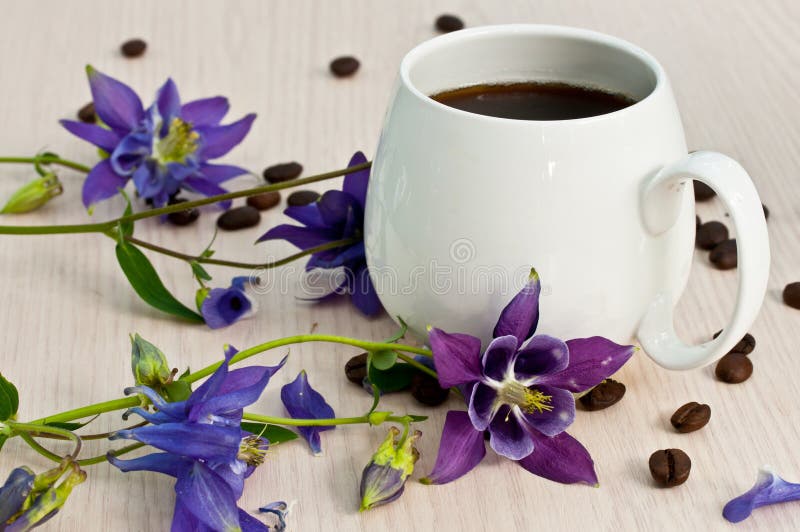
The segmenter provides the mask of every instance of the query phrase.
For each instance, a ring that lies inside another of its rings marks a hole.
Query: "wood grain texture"
[[[587,446],[595,460],[602,487],[561,486],[535,477],[491,454],[471,475],[444,487],[427,487],[412,481],[400,501],[378,511],[357,514],[357,486],[361,471],[385,431],[351,426],[324,434],[325,456],[315,459],[302,444],[277,447],[249,482],[241,504],[249,511],[276,499],[299,501],[291,517],[293,530],[574,530],[725,530],[731,526],[720,517],[723,503],[752,486],[758,466],[768,462],[790,480],[800,480],[797,335],[800,313],[783,305],[779,295],[785,283],[800,280],[800,149],[798,3],[792,0],[604,0],[555,0],[484,2],[463,0],[347,1],[83,1],[5,2],[0,24],[0,125],[0,153],[23,155],[45,148],[78,160],[93,161],[93,149],[62,131],[55,119],[69,117],[90,98],[82,68],[88,63],[129,83],[147,98],[170,75],[187,99],[222,93],[231,98],[233,118],[253,110],[260,114],[250,137],[226,159],[258,171],[268,164],[296,159],[306,166],[306,174],[341,167],[356,148],[372,154],[399,60],[413,45],[434,36],[433,19],[445,10],[461,15],[469,26],[513,22],[552,23],[590,28],[628,39],[653,53],[667,69],[681,109],[690,147],[719,150],[739,160],[750,172],[772,214],[769,221],[773,258],[769,292],[753,332],[757,340],[754,377],[740,386],[716,382],[712,368],[672,374],[638,355],[618,376],[629,388],[623,401],[605,412],[579,412],[571,433]],[[197,368],[219,358],[225,342],[242,347],[311,329],[369,339],[385,338],[395,330],[388,317],[366,321],[344,301],[316,306],[296,302],[291,289],[262,295],[257,317],[217,332],[163,318],[136,299],[115,263],[113,245],[103,236],[0,237],[0,330],[2,334],[2,372],[21,387],[21,417],[31,419],[59,410],[119,396],[129,379],[129,332],[136,331],[163,348],[175,366]],[[50,529],[69,531],[167,530],[173,508],[172,482],[154,474],[121,474],[104,464],[90,468],[90,481],[78,488]],[[277,389],[303,368],[340,415],[356,415],[368,408],[371,399],[342,378],[343,362],[356,351],[331,344],[293,346],[290,360],[255,407],[259,412],[281,414]],[[736,273],[713,271],[705,253],[697,253],[690,283],[680,305],[678,327],[686,340],[703,341],[723,325],[734,304]],[[202,251],[213,230],[215,212],[206,210],[196,226],[176,229],[151,220],[137,225],[138,237],[190,252]],[[41,211],[22,217],[3,217],[2,224],[82,223],[88,219],[79,202],[81,176],[64,170],[65,194]],[[646,464],[651,451],[668,447],[682,447],[693,459],[692,477],[680,488],[666,490],[653,487]],[[277,210],[264,217],[260,227],[218,239],[218,255],[248,260],[285,255],[290,247],[250,245],[260,232],[283,219]],[[428,414],[415,478],[431,470],[446,408],[428,409],[401,394],[385,399],[390,409]],[[800,521],[800,503],[761,509],[739,529],[796,530]],[[692,400],[712,405],[712,422],[698,433],[676,434],[668,423],[674,409]],[[150,254],[166,284],[189,303],[194,291],[186,265]],[[0,477],[22,462],[45,468],[45,461],[14,439],[0,454]],[[335,80],[326,72],[330,58],[349,53],[362,59],[362,68],[353,79]],[[3,166],[0,197],[5,197],[32,176],[32,168]],[[118,54],[119,43],[139,35],[151,44],[144,57],[128,61]],[[100,221],[120,213],[123,203],[114,199],[98,207],[93,217]],[[713,202],[698,207],[702,219],[726,219],[720,206]],[[93,425],[99,430],[119,426],[118,417],[106,416]],[[259,361],[274,363],[286,350],[261,355]],[[209,268],[222,283],[233,271]],[[237,187],[251,186],[255,180],[239,179]]]

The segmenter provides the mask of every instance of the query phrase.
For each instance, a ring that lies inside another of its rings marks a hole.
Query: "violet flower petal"
[[[288,207],[284,210],[284,214],[303,224],[311,228],[327,228],[327,227],[321,216],[317,203],[312,203],[301,206],[292,206]]]
[[[0,489],[0,526],[5,527],[6,522],[20,511],[25,501],[33,489],[36,475],[27,467],[18,467],[11,472]]]
[[[181,104],[179,94],[176,85],[172,79],[169,77],[156,94],[156,105],[162,121],[161,136],[164,136],[168,132],[170,124],[173,118],[179,115],[181,108]]]
[[[239,289],[231,287],[232,288],[215,288],[209,291],[208,295],[201,305],[201,313],[206,323],[210,328],[215,329],[226,327],[250,314],[253,308],[253,302],[245,292]]]
[[[535,270],[532,271],[528,282],[503,310],[494,329],[493,336],[496,338],[501,336],[510,335],[517,337],[519,345],[523,344],[535,332],[539,317],[539,299],[541,288],[539,277]]]
[[[97,116],[106,124],[118,133],[131,131],[137,126],[144,116],[144,109],[138,95],[127,85],[96,70],[92,66],[87,66],[86,70]]]
[[[513,460],[519,460],[534,451],[534,443],[529,431],[513,411],[509,405],[503,404],[499,409],[489,425],[490,439],[489,444],[496,453]]]
[[[324,397],[310,386],[305,371],[301,371],[293,382],[283,386],[281,390],[281,400],[292,418],[309,419],[327,419],[335,417],[334,409],[325,401]],[[315,455],[320,455],[322,451],[319,432],[333,429],[335,426],[306,426],[298,427],[298,431],[306,439]]]
[[[327,190],[316,203],[321,217],[325,225],[329,227],[343,228],[352,211],[352,205],[355,201],[353,197],[346,193],[338,190]]]
[[[241,432],[239,428],[198,423],[166,423],[159,425],[149,425],[133,429],[127,429],[118,431],[108,439],[114,440],[122,438],[127,439],[133,439],[167,452],[197,459],[213,459],[231,461],[235,460],[241,438]]]
[[[287,241],[302,250],[321,245],[338,238],[326,229],[295,226],[286,224],[281,224],[269,230],[256,241],[261,242],[269,240],[282,239]]]
[[[570,363],[568,346],[563,340],[543,334],[534,336],[527,344],[518,351],[514,366],[514,374],[518,380],[525,381],[535,377],[558,372],[564,370]]]
[[[436,328],[430,328],[429,333],[429,341],[437,371],[440,384],[443,388],[449,388],[457,385],[480,380],[482,376],[480,356],[481,356],[481,341],[477,338],[466,334],[456,333],[448,333]]]
[[[181,504],[202,523],[212,530],[226,531],[239,530],[238,510],[235,497],[229,485],[210,468],[201,462],[196,462],[179,476],[175,486],[177,497]]]
[[[723,509],[723,517],[734,524],[748,518],[753,510],[762,506],[792,501],[800,500],[800,484],[787,482],[773,472],[767,465],[759,471],[756,482],[750,490],[728,502]]]
[[[567,484],[583,482],[595,487],[598,483],[593,461],[587,450],[574,438],[564,431],[553,438],[531,432],[534,442],[534,451],[529,455],[518,461],[519,465],[535,475],[557,482]]]
[[[569,391],[559,388],[537,384],[530,387],[550,398],[547,405],[552,409],[540,411],[534,408],[531,412],[520,412],[520,416],[534,429],[547,436],[554,436],[564,431],[575,419],[575,403],[574,396]]]
[[[266,525],[245,511],[240,508],[238,510],[239,523],[241,532],[267,532],[271,529]],[[276,527],[276,531],[283,530]]]
[[[478,382],[474,386],[469,397],[469,402],[468,413],[473,425],[475,429],[481,431],[486,430],[495,415],[500,404],[497,400],[497,391],[493,388],[482,382]]]
[[[120,136],[112,130],[93,124],[70,120],[61,120],[60,124],[72,134],[86,141],[91,143],[109,153],[112,152],[120,141]]]
[[[100,201],[111,197],[117,194],[120,190],[124,189],[128,181],[128,177],[123,177],[118,175],[114,172],[108,159],[104,159],[92,168],[83,184],[82,193],[82,200],[85,207],[89,208],[96,203]]]
[[[497,381],[503,381],[509,372],[509,369],[513,367],[517,354],[518,340],[512,335],[507,335],[494,338],[487,347],[482,358],[482,365],[484,375]]]
[[[429,475],[420,481],[426,484],[445,484],[461,477],[476,467],[484,457],[486,452],[483,432],[475,430],[467,413],[463,411],[449,411],[446,416],[436,461],[433,469]]]
[[[229,103],[226,97],[217,96],[213,97],[195,100],[182,105],[180,114],[182,119],[191,123],[193,127],[214,126],[220,123],[229,110]]]
[[[574,393],[584,391],[597,385],[620,369],[631,357],[636,348],[630,345],[619,345],[603,337],[596,336],[588,338],[568,340],[566,344],[569,349],[569,365],[565,370],[541,377],[538,382],[566,389]]]
[[[366,316],[374,316],[381,312],[383,308],[374,286],[373,285],[365,263],[361,268],[354,272],[354,278],[351,287],[351,296],[353,303],[359,311]]]
[[[206,179],[213,183],[218,184],[239,176],[250,173],[247,169],[232,165],[213,164],[205,163],[200,165],[198,172]]]
[[[151,471],[160,473],[177,478],[180,472],[191,465],[193,461],[191,458],[176,455],[171,453],[164,452],[162,453],[152,453],[138,458],[130,459],[120,459],[110,453],[107,456],[107,461],[123,472],[142,471]]]
[[[196,130],[201,136],[202,142],[198,154],[201,160],[214,159],[225,155],[243,140],[248,133],[256,116],[252,113],[239,120],[230,124],[223,126],[209,126],[197,127]]]
[[[344,179],[342,190],[357,200],[362,209],[365,207],[368,185],[370,174],[370,167],[362,170],[347,174]],[[367,160],[364,154],[358,150],[352,157],[348,165],[350,167],[365,163]]]
[[[188,177],[183,180],[183,187],[195,192],[208,197],[227,193],[228,191],[211,180],[198,176],[191,176],[193,177]],[[231,205],[231,200],[225,200],[217,203],[221,209],[228,209]]]

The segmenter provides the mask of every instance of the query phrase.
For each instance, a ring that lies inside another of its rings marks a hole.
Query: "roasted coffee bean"
[[[345,365],[345,374],[347,379],[357,385],[362,385],[363,382],[367,375],[367,363],[368,353],[362,353],[351,358]]]
[[[746,355],[751,353],[754,349],[756,344],[756,340],[750,333],[746,333],[744,337],[729,351],[739,353]],[[722,329],[713,335],[713,338],[715,339],[722,333]]]
[[[254,195],[247,198],[247,205],[255,208],[261,211],[267,210],[279,204],[281,199],[280,193],[276,191]]]
[[[93,102],[89,102],[78,110],[77,115],[80,121],[87,123],[96,123],[96,116],[94,104]]]
[[[147,47],[147,43],[143,40],[138,38],[129,40],[122,44],[120,48],[122,55],[129,58],[139,57],[145,53]]]
[[[411,395],[419,402],[428,406],[437,406],[445,402],[449,395],[449,389],[445,389],[440,386],[438,380],[429,375],[420,372],[415,374],[412,378],[411,385]]]
[[[762,203],[762,208],[764,213],[765,219],[767,219],[768,220],[770,212],[767,206]]]
[[[316,201],[320,198],[320,194],[315,191],[307,190],[302,190],[291,193],[287,199],[287,204],[291,206],[302,206],[307,205]]]
[[[237,230],[251,227],[257,225],[260,221],[260,214],[258,210],[250,206],[243,206],[231,209],[221,215],[217,221],[217,225],[220,229],[227,230]]]
[[[729,237],[729,232],[726,226],[722,223],[718,221],[711,221],[701,224],[696,231],[696,246],[701,249],[707,250],[711,250],[718,244],[728,239]]]
[[[303,168],[301,164],[293,161],[292,162],[282,163],[270,166],[263,171],[263,176],[266,181],[270,183],[278,183],[287,181],[297,178],[302,172]]]
[[[715,371],[716,377],[721,381],[727,383],[740,383],[745,381],[752,375],[753,369],[752,361],[745,355],[740,353],[728,353],[719,360],[716,366]]]
[[[625,385],[612,379],[606,379],[585,394],[579,400],[584,409],[590,411],[598,411],[609,407],[615,404],[622,399],[626,391]]]
[[[796,309],[800,309],[800,282],[795,282],[786,285],[784,289],[782,294],[783,300],[787,305]]]
[[[167,216],[168,221],[174,225],[179,226],[186,226],[196,221],[200,215],[199,209],[195,208],[191,208],[186,210],[169,213]],[[174,198],[167,202],[171,205],[184,203],[188,200],[181,198]]]
[[[681,433],[688,433],[698,430],[703,427],[709,422],[711,414],[711,410],[708,405],[695,402],[690,402],[678,408],[669,421],[677,431]]]
[[[717,269],[724,270],[733,269],[737,267],[737,247],[735,239],[729,239],[718,244],[711,252],[709,256],[710,261]]]
[[[679,449],[667,449],[654,452],[650,457],[649,462],[649,468],[652,476],[656,483],[664,487],[674,487],[682,484],[688,479],[691,468],[691,460],[685,452]]]
[[[707,201],[716,196],[716,192],[710,187],[704,183],[699,181],[694,180],[693,183],[694,190],[694,194],[696,201]]]
[[[334,76],[339,77],[345,77],[353,75],[360,67],[360,62],[355,57],[349,56],[343,56],[335,59],[330,63],[329,67]]]
[[[435,24],[436,29],[445,33],[456,31],[464,28],[464,23],[459,17],[449,14],[443,14],[436,19]]]
[[[697,214],[696,217],[696,230],[699,229],[702,224],[702,222],[699,216]]]

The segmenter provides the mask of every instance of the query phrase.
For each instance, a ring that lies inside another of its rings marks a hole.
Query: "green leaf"
[[[393,343],[404,337],[408,329],[408,325],[405,322],[401,317],[397,316],[397,320],[400,322],[401,328],[395,335],[385,340],[385,343]]]
[[[134,221],[128,221],[126,222],[121,222],[119,226],[120,236],[132,236],[134,229]],[[130,216],[133,212],[132,205],[130,200],[128,196],[124,191],[125,190],[120,190],[121,195],[122,195],[126,202],[126,207],[124,211],[123,216]]]
[[[404,363],[398,363],[387,370],[381,370],[372,365],[369,366],[368,373],[368,377],[371,383],[378,387],[382,391],[386,393],[400,391],[409,387],[413,377],[417,370],[408,364]]]
[[[3,447],[8,438],[8,436],[4,434],[0,434],[0,449],[1,451]]]
[[[374,384],[370,383],[373,395],[373,403],[370,409],[367,414],[368,415],[373,413],[377,407],[380,401],[381,396],[380,393],[380,389]]]
[[[262,436],[269,441],[271,445],[287,442],[298,438],[298,434],[293,431],[277,425],[257,423],[253,422],[242,422],[240,427],[244,430],[258,436]]]
[[[190,383],[186,381],[178,379],[164,386],[164,391],[166,392],[168,400],[171,402],[177,402],[187,400],[192,391]]]
[[[181,379],[191,374],[190,368],[187,366],[186,370],[182,373],[180,374],[178,378]]]
[[[87,421],[83,422],[54,422],[46,423],[44,424],[51,427],[60,428],[66,430],[73,431],[77,430],[87,425],[92,422],[100,416],[96,415]]]
[[[201,264],[196,261],[191,261],[190,264],[193,273],[195,277],[203,281],[211,281],[212,279],[211,275],[207,271]]]
[[[387,370],[395,365],[398,356],[396,352],[392,350],[382,350],[371,353],[370,364],[379,370]]]
[[[424,421],[428,419],[428,416],[422,415],[415,415],[409,414],[408,417],[413,422],[419,422]]]
[[[15,417],[19,406],[19,396],[17,388],[13,384],[0,374],[0,421],[4,421]]]
[[[116,246],[116,253],[119,264],[137,294],[147,303],[157,309],[195,323],[203,323],[204,321],[201,315],[191,310],[176,299],[165,287],[151,263],[139,249],[121,239]]]

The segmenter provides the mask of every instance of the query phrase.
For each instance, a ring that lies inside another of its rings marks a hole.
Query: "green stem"
[[[125,240],[140,247],[171,257],[189,262],[193,262],[244,269],[267,269],[279,267],[292,262],[302,257],[323,251],[356,243],[360,240],[356,238],[344,239],[326,243],[291,255],[279,260],[265,263],[247,263],[218,259],[189,255],[156,245],[130,236],[125,236]]]
[[[19,436],[35,451],[46,458],[55,462],[61,462],[63,458],[49,450],[37,442],[33,438],[30,434],[24,433],[20,433]]]
[[[140,448],[146,445],[138,442],[109,452],[109,453],[116,457]],[[84,466],[93,465],[107,461],[107,454],[105,454],[77,461],[77,465]]]
[[[417,361],[413,358],[403,353],[397,353],[398,358],[422,372],[427,374],[434,378],[438,379],[438,375],[435,371],[421,363]]]
[[[230,366],[262,352],[280,347],[295,344],[313,342],[323,342],[344,344],[370,351],[391,350],[428,356],[432,356],[431,351],[426,349],[402,344],[366,341],[346,337],[331,335],[309,334],[289,337],[270,341],[241,351],[230,360]],[[137,396],[131,396],[77,408],[33,421],[29,424],[35,424],[37,428],[46,423],[67,422],[100,414],[138,406],[142,400]],[[223,363],[219,361],[182,378],[186,382],[192,383],[210,375]]]
[[[84,233],[105,233],[113,229],[119,224],[168,214],[223,201],[265,193],[308,184],[356,172],[370,167],[371,162],[367,162],[360,165],[290,181],[222,194],[192,201],[184,202],[139,212],[117,218],[109,221],[91,224],[35,226],[0,226],[0,234],[25,235]]]
[[[82,446],[82,442],[80,437],[74,433],[68,430],[50,426],[27,423],[24,423],[8,420],[5,423],[15,432],[19,433],[25,441],[30,443],[26,436],[33,440],[32,436],[38,434],[45,434],[57,436],[61,438],[73,441],[74,445],[74,449],[71,456],[76,458],[79,454]]]
[[[400,351],[428,356],[433,356],[430,350],[401,344],[380,342],[365,341],[346,337],[331,335],[309,334],[283,338],[264,343],[241,351],[231,358],[230,364],[234,364],[265,351],[288,345],[311,342],[319,342],[338,343],[357,347],[368,351],[391,350]],[[217,362],[188,375],[182,379],[191,383],[210,375],[223,363]]]
[[[42,156],[28,157],[0,157],[0,163],[40,164],[55,164],[73,169],[81,172],[88,173],[91,169],[91,168],[82,164],[55,156],[43,155]]]
[[[353,417],[318,419],[307,419],[278,417],[268,416],[250,413],[243,413],[243,419],[261,423],[288,426],[324,426],[339,425],[370,424],[369,416],[366,415]],[[407,416],[390,416],[384,420],[388,422],[407,423]]]

